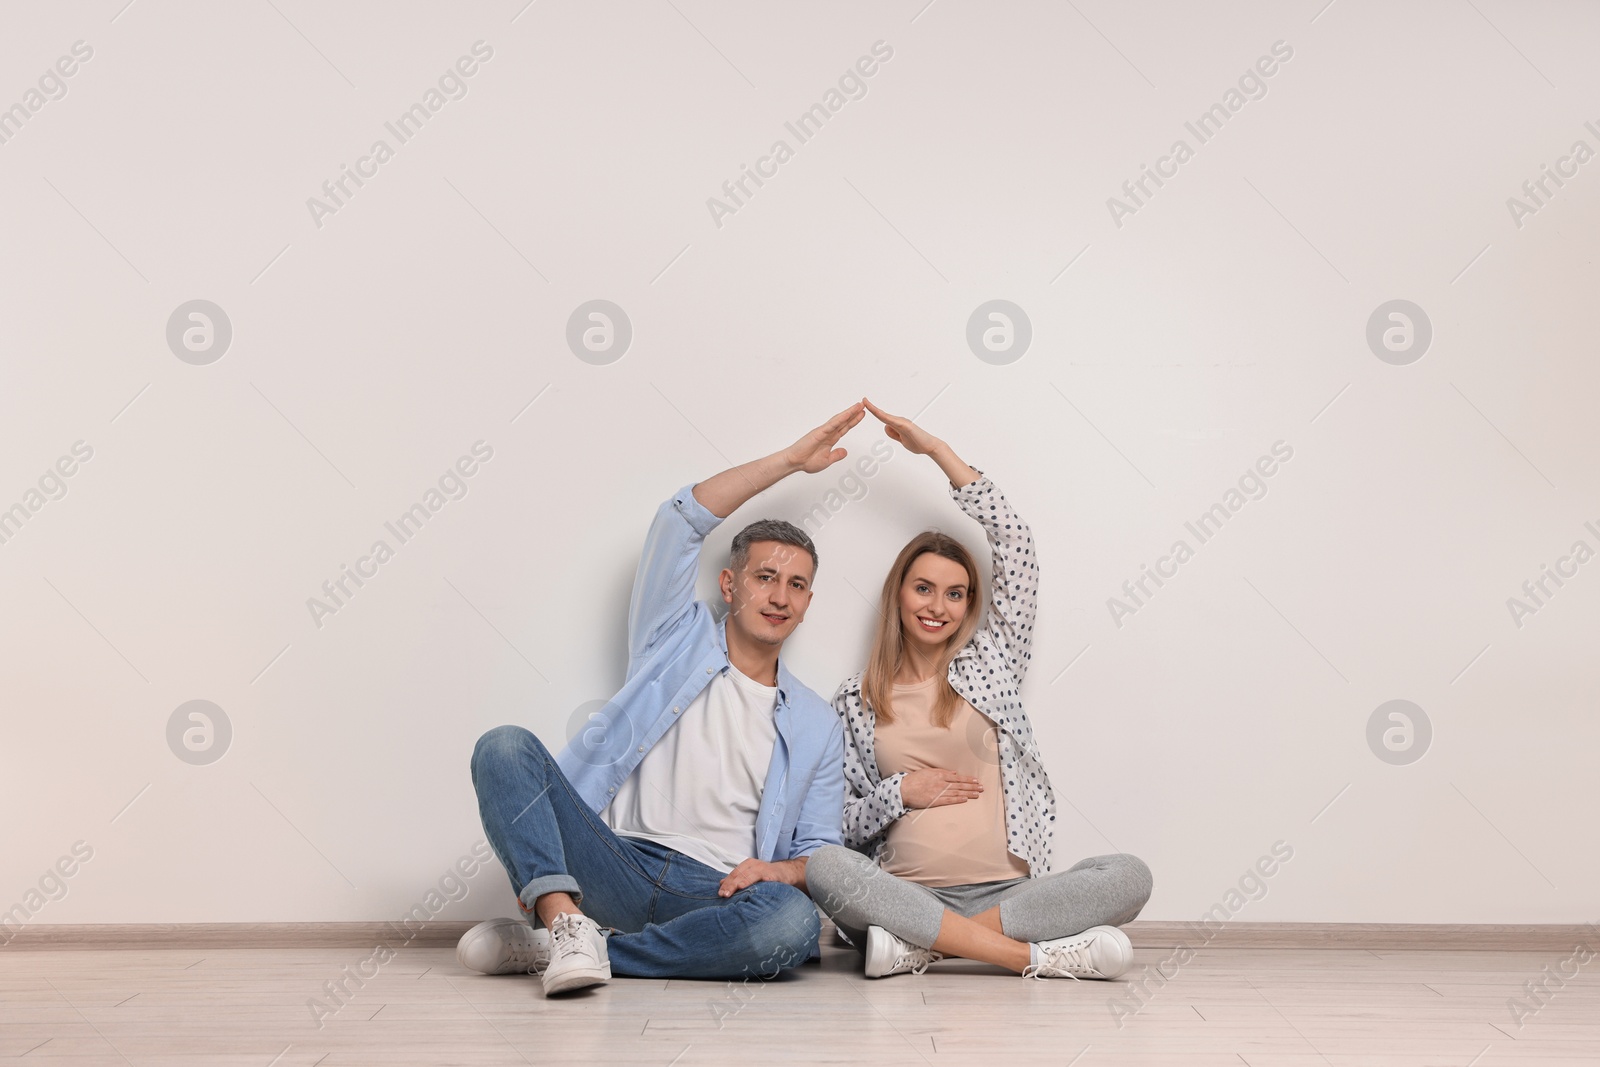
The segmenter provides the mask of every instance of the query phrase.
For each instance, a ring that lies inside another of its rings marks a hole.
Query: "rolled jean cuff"
[[[534,917],[534,905],[539,897],[553,892],[564,892],[572,896],[575,901],[581,901],[582,893],[577,881],[568,874],[554,874],[535,878],[524,887],[519,895],[519,902],[523,911]]]

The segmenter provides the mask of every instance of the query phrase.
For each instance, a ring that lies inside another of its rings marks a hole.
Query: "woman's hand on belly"
[[[941,768],[927,768],[907,773],[900,783],[902,804],[909,809],[921,809],[962,803],[979,797],[984,790],[978,779]]]

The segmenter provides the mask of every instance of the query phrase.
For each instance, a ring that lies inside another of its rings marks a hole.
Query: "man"
[[[486,835],[538,929],[512,918],[484,922],[463,935],[456,954],[464,966],[486,973],[538,970],[546,995],[606,982],[613,972],[636,977],[724,978],[773,975],[816,954],[820,919],[806,892],[805,869],[810,852],[839,842],[844,791],[842,723],[827,702],[792,677],[778,657],[783,643],[805,617],[818,559],[809,537],[790,523],[763,519],[738,533],[718,583],[728,611],[721,623],[694,595],[700,550],[709,532],[750,498],[796,471],[821,472],[847,455],[835,443],[865,415],[859,402],[782,451],[686,487],[658,508],[634,581],[629,617],[628,679],[601,722],[584,730],[556,757],[526,728],[502,725],[479,738],[471,766]]]

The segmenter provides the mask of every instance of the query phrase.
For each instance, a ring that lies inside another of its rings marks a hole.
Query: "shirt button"
[[[672,710],[675,715],[681,712],[681,707],[675,705]]]
[[[608,789],[608,793],[613,795],[616,791],[615,787],[613,787]]]
[[[714,673],[714,668],[706,668],[706,674],[710,674]]]
[[[639,746],[637,751],[640,753],[645,753],[646,749],[644,745]]]

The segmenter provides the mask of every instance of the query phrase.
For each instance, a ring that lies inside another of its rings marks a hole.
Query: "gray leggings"
[[[891,875],[864,854],[831,844],[811,853],[804,875],[811,896],[851,943],[863,948],[866,927],[876,925],[915,945],[928,948],[935,942],[946,909],[969,918],[999,905],[1002,931],[1015,941],[1034,942],[1069,936],[1098,925],[1118,926],[1135,918],[1148,900],[1154,883],[1148,866],[1134,855],[1118,854],[1086,858],[1065,871],[1029,878],[945,887],[926,886]]]

